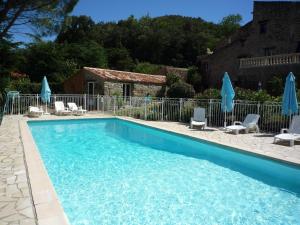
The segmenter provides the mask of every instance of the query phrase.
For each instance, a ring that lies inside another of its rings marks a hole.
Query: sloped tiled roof
[[[11,72],[10,75],[11,78],[14,79],[28,78],[28,75],[24,73],[16,72]]]
[[[105,80],[116,81],[129,82],[134,83],[138,83],[153,84],[162,85],[166,83],[166,77],[161,75],[153,75],[138,73],[133,72],[121,71],[105,69],[88,67],[84,67],[83,70],[85,70],[93,74],[101,77],[101,78]]]

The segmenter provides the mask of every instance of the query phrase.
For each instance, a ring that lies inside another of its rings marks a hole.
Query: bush
[[[177,75],[172,73],[168,73],[166,76],[166,84],[169,88],[170,87],[174,84],[180,81],[182,79]]]
[[[266,90],[254,91],[249,89],[237,88],[239,87],[235,88],[235,99],[238,100],[242,100],[257,101],[262,102],[269,101],[273,101],[276,99],[269,94],[268,94]]]
[[[188,69],[187,78],[187,83],[191,84],[194,88],[196,92],[199,92],[202,88],[203,87],[202,82],[202,76],[201,76],[197,67],[193,66]]]
[[[254,91],[249,89],[237,88],[239,87],[235,88],[235,100],[241,100],[256,101],[263,102],[270,101],[274,101],[279,100],[274,97],[273,97],[269,94],[268,94],[266,90]],[[198,94],[197,94],[196,98],[203,99],[220,99],[221,97],[221,90],[219,89],[208,89],[203,92]]]
[[[167,96],[173,98],[193,98],[195,94],[195,91],[192,85],[186,83],[181,81],[174,83],[167,92]]]
[[[18,91],[22,94],[39,94],[41,91],[41,83],[31,83],[30,79],[26,78],[22,79],[16,80],[12,80],[8,88],[8,90],[13,91]],[[54,83],[50,82],[49,84],[52,94],[59,93],[63,93],[63,85],[60,83]]]
[[[201,99],[219,99],[221,98],[220,91],[219,89],[208,89],[204,90],[202,93],[198,93],[196,96],[196,98]]]
[[[280,76],[275,76],[269,81],[268,81],[267,85],[267,89],[268,93],[269,93],[273,96],[278,96],[282,95],[282,94],[284,87],[284,78]]]
[[[138,73],[151,74],[159,74],[160,70],[161,70],[161,66],[159,65],[153,64],[146,62],[142,62],[144,63],[138,63],[133,71]]]

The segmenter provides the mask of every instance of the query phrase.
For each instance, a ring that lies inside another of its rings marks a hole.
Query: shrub
[[[278,96],[282,95],[282,94],[284,87],[284,81],[283,77],[279,76],[276,76],[272,77],[272,79],[268,81],[267,85],[267,89],[268,93],[269,93],[273,96]]]
[[[168,87],[170,87],[174,84],[180,81],[182,79],[177,75],[172,73],[168,73],[166,76],[166,83]]]
[[[26,78],[22,78],[24,79],[12,80],[10,83],[8,90],[13,91],[18,91],[22,94],[39,94],[41,91],[41,83],[31,83],[30,79]],[[52,94],[59,93],[63,93],[63,85],[60,83],[54,83],[50,82],[49,84]]]
[[[208,89],[204,90],[202,93],[198,93],[196,96],[196,98],[201,99],[219,99],[221,98],[220,91],[219,89]]]
[[[134,69],[134,72],[148,74],[159,74],[160,70],[161,70],[161,66],[159,65],[153,64],[146,62],[142,62],[144,63],[138,63]]]
[[[274,101],[272,100],[276,99],[269,94],[268,94],[266,90],[254,91],[249,89],[237,88],[239,87],[235,88],[235,99],[238,100],[242,100],[257,101],[261,102],[270,101]]]
[[[193,98],[195,94],[195,91],[192,85],[186,83],[181,81],[174,83],[167,92],[167,96],[173,98]]]
[[[274,97],[273,97],[269,94],[268,94],[266,90],[254,91],[249,89],[245,89],[236,87],[235,90],[235,100],[240,100],[257,101],[262,102],[269,101],[273,101],[278,100]],[[219,89],[207,89],[201,93],[197,94],[196,98],[203,99],[220,99],[221,97],[221,93],[220,95],[221,90]]]
[[[191,84],[194,88],[196,92],[199,92],[202,88],[203,84],[202,86],[202,78],[197,67],[193,66],[188,69],[187,76],[187,83]]]

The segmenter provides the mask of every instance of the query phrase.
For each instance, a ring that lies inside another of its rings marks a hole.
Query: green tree
[[[56,42],[61,43],[79,43],[86,42],[90,40],[95,40],[96,38],[94,34],[95,24],[95,23],[90,17],[81,15],[83,16],[75,16],[67,17],[64,22],[62,26],[61,30],[56,39]]]
[[[19,26],[28,26],[32,29],[34,29],[36,34],[42,35],[51,34],[58,31],[62,22],[67,14],[71,12],[76,4],[77,4],[78,0],[25,0],[21,1],[13,0],[7,0],[5,1],[0,1],[0,39],[7,37],[8,34],[12,34],[14,31],[13,29]]]
[[[75,64],[78,69],[79,69],[85,66],[91,67],[95,67],[106,68],[107,66],[107,59],[106,54],[104,48],[94,41],[85,41],[87,42],[75,43],[67,44],[63,45],[64,57],[64,58],[70,62],[76,63]]]
[[[60,34],[58,35],[57,42],[62,43],[69,42],[67,43],[79,42],[86,39],[93,40],[115,55],[117,51],[116,49],[126,50],[134,62],[148,62],[152,64],[161,64],[182,67],[188,67],[196,64],[198,56],[206,53],[207,48],[213,49],[220,39],[224,38],[223,33],[220,31],[222,26],[204,21],[200,18],[195,18],[179,16],[165,16],[153,18],[147,16],[137,19],[131,16],[126,19],[117,22],[99,23],[95,24],[89,17],[71,17],[67,19]]]
[[[152,64],[147,62],[142,62],[144,63],[138,63],[134,69],[133,71],[138,73],[151,74],[159,74],[160,70],[161,70],[161,66],[159,65]]]
[[[134,62],[130,56],[128,50],[125,48],[110,48],[112,49],[107,49],[108,67],[111,69],[121,70],[130,71],[135,67]]]
[[[30,76],[31,81],[37,82],[41,82],[43,76],[47,76],[50,83],[51,82],[60,82],[69,75],[68,70],[69,66],[67,61],[65,59],[64,54],[63,47],[52,42],[38,42],[40,43],[30,44],[25,52],[26,62],[23,66],[21,70]]]
[[[220,23],[219,22],[220,28],[220,35],[224,37],[228,37],[232,34],[241,27],[240,26],[242,20],[242,16],[239,14],[231,14],[231,15],[224,17]]]

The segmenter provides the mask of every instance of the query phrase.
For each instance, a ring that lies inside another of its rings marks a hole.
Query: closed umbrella
[[[226,71],[223,78],[223,82],[221,92],[222,100],[221,105],[221,109],[224,114],[225,114],[224,127],[226,127],[226,113],[232,111],[234,106],[233,100],[235,96],[235,93],[231,83],[230,78],[227,72]]]
[[[284,115],[288,115],[291,122],[291,115],[298,112],[298,105],[296,92],[295,83],[295,77],[293,73],[291,72],[290,72],[286,79],[284,92],[283,96],[282,107],[282,114]]]
[[[47,103],[51,103],[50,102],[51,91],[47,81],[47,79],[45,75],[42,82],[42,85],[41,94],[40,94],[42,102],[46,104],[46,113],[44,114],[48,114],[47,109]]]

